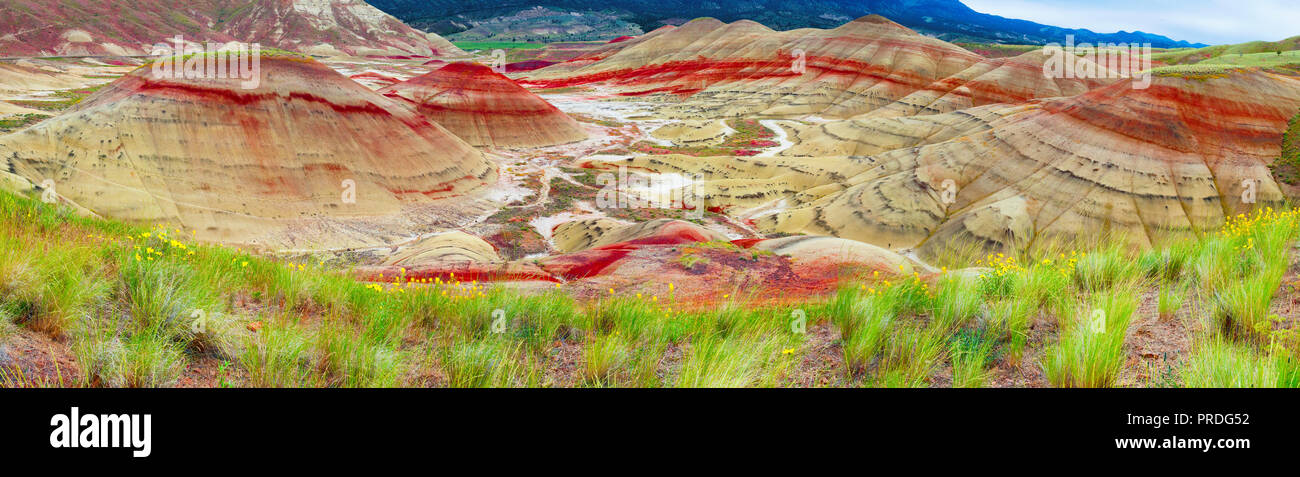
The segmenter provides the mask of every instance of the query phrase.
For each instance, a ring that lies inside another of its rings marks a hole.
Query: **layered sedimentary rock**
[[[993,123],[1001,118],[1031,109],[1032,105],[1014,106],[994,104],[940,114],[913,116],[877,116],[869,114],[846,120],[793,126],[792,141],[796,143],[779,154],[782,156],[867,156],[902,148],[938,143],[990,129]]]
[[[886,105],[934,82],[960,72],[982,60],[980,56],[949,43],[925,37],[876,15],[829,30],[805,29],[777,32],[750,20],[726,24],[713,19],[698,19],[625,47],[603,59],[574,70],[546,68],[528,74],[527,84],[544,88],[601,82],[631,95],[662,93],[691,97],[689,108],[707,108],[712,115],[766,114],[771,115],[820,114],[831,117],[849,117]],[[682,109],[680,115],[689,115],[689,109]]]
[[[40,114],[44,115],[45,113],[39,110],[23,107],[6,102],[0,101],[0,119],[13,115],[32,114]]]
[[[1265,73],[1253,72],[1210,78],[1161,77],[1147,90],[1134,90],[1127,84],[1118,84],[1074,98],[1049,101],[1039,107],[999,120],[989,130],[936,144],[884,153],[871,157],[874,167],[846,181],[844,190],[759,220],[771,229],[815,231],[898,247],[923,246],[932,253],[955,242],[972,243],[992,249],[1021,249],[1037,241],[1088,240],[1106,234],[1122,235],[1137,245],[1213,230],[1229,216],[1256,206],[1281,204],[1282,195],[1268,172],[1288,117],[1300,104],[1300,81]]]
[[[339,53],[361,56],[374,55],[404,55],[413,54],[429,56],[459,55],[464,53],[436,35],[418,31],[361,0],[256,0],[223,24],[221,31],[241,41],[260,42],[265,45],[313,54],[332,54]]]
[[[147,65],[119,79],[61,115],[20,132],[0,137],[0,165],[38,184],[52,180],[59,196],[102,215],[126,220],[174,223],[211,240],[291,247],[352,246],[452,225],[458,216],[481,213],[467,195],[497,180],[495,165],[474,148],[425,118],[306,57],[273,56],[262,59],[255,86],[238,78],[184,79]]]
[[[866,243],[834,237],[820,236],[794,236],[774,239],[760,240],[750,243],[740,242],[751,249],[771,252],[775,254],[789,257],[802,266],[814,266],[821,268],[832,266],[854,266],[874,270],[900,272],[905,274],[922,271],[922,266],[894,252]]]
[[[577,122],[546,101],[486,66],[468,62],[459,62],[450,64],[431,72],[380,90],[381,94],[404,101],[425,117],[441,125],[473,145],[511,148],[545,146],[575,142],[587,137]]]
[[[542,260],[541,269],[570,282],[572,288],[603,296],[611,290],[673,297],[680,302],[715,302],[733,297],[743,297],[762,302],[776,302],[832,292],[843,277],[879,272],[889,275],[924,271],[922,267],[894,252],[856,241],[831,237],[790,237],[775,239],[743,239],[731,241],[721,234],[681,221],[659,220],[642,224],[622,226],[604,234],[593,247]]]
[[[473,263],[489,263],[502,261],[493,246],[481,238],[459,231],[453,231],[432,236],[400,249],[386,260],[385,265],[412,267],[416,266],[466,262]]]
[[[646,222],[621,226],[599,231],[584,247],[573,252],[545,259],[541,266],[549,273],[567,280],[576,280],[611,274],[626,265],[644,266],[645,257],[658,256],[662,262],[669,255],[668,249],[674,246],[705,242],[727,241],[726,236],[691,223],[668,219],[659,219]],[[582,225],[595,225],[597,222],[588,222]]]
[[[659,139],[670,141],[676,144],[691,146],[713,145],[723,142],[729,134],[735,132],[722,120],[688,120],[671,123],[660,127],[651,132],[652,136]]]
[[[627,166],[689,174],[698,180],[692,184],[710,207],[731,207],[762,231],[838,236],[896,249],[920,247],[923,253],[934,254],[945,247],[973,245],[991,250],[1014,250],[1057,241],[1093,240],[1107,234],[1125,237],[1136,246],[1214,230],[1229,216],[1262,206],[1280,206],[1283,197],[1267,168],[1278,155],[1281,134],[1300,104],[1300,80],[1257,70],[1187,77],[1159,71],[1148,89],[1135,89],[1125,81],[1072,97],[1037,101],[1021,105],[992,105],[927,117],[858,119],[808,126],[796,132],[801,143],[787,153],[817,157],[735,158],[696,158],[670,155],[633,158]],[[841,140],[816,139],[820,131],[831,131]],[[601,168],[613,165],[593,161],[587,166]]]
[[[866,115],[872,117],[918,116],[952,112],[978,106],[1001,103],[1012,104],[1022,103],[1032,99],[1075,96],[1100,87],[1126,80],[1127,72],[1136,70],[1129,66],[1137,64],[1137,60],[1117,53],[1112,56],[1099,59],[1100,64],[1088,58],[1065,54],[1054,55],[1048,50],[1036,50],[1015,57],[985,59],[956,74],[926,86]],[[1061,70],[1085,72],[1085,78],[1050,75],[1045,73],[1050,61],[1059,61]]]
[[[651,244],[658,245],[729,240],[725,235],[688,222],[669,219],[657,219],[639,223],[610,227],[614,224],[605,219],[598,219],[590,221],[572,222],[580,228],[575,229],[567,227],[562,233],[572,238],[578,230],[583,230],[589,239],[584,245],[567,247],[571,251],[575,251],[606,246],[619,243]],[[557,226],[557,234],[562,232]],[[559,227],[565,227],[564,223]]]
[[[1057,57],[1038,50],[1012,58],[987,59],[957,46],[919,34],[879,16],[867,16],[831,30],[806,29],[778,32],[753,22],[742,21],[726,24],[713,19],[698,19],[672,30],[654,32],[631,41],[636,43],[527,73],[522,81],[527,85],[546,88],[577,85],[600,84],[630,96],[650,95],[665,99],[682,99],[680,104],[660,108],[659,114],[667,117],[690,118],[754,115],[792,117],[816,115],[832,118],[845,118],[868,113],[887,116],[943,113],[986,104],[1020,102],[1030,99],[1076,95],[1117,81],[1118,72],[1108,69],[1131,60],[1125,56],[1107,57],[1103,65],[1067,54],[1058,60],[1073,70],[1090,71],[1090,79],[1068,78],[1044,74],[1044,65]]]
[[[562,253],[569,253],[591,248],[596,241],[612,230],[624,227],[629,225],[622,221],[606,218],[599,218],[595,219],[577,220],[562,223],[556,226],[552,232],[552,242],[556,250]]]
[[[95,66],[85,64],[36,59],[20,59],[11,61],[0,62],[0,95],[11,96],[21,96],[29,93],[43,91],[66,90],[101,84],[106,80],[95,77],[110,74],[123,74],[130,71],[134,66],[113,67]]]
[[[461,51],[442,38],[416,30],[360,0],[169,0],[62,2],[55,4],[41,0],[10,0],[0,6],[0,56],[92,55],[132,55],[151,54],[152,45],[168,42],[174,35],[182,35],[191,42],[257,42],[264,46],[327,55],[462,55]]]

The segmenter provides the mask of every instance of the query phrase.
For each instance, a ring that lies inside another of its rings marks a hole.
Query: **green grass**
[[[990,318],[988,329],[1004,342],[1003,352],[1011,363],[1019,364],[1029,340],[1030,325],[1037,314],[1037,309],[1031,301],[1023,299],[1009,299],[989,303]]]
[[[1129,323],[1136,319],[1138,296],[1155,295],[1161,316],[1182,309],[1210,327],[1189,326],[1189,338],[1200,344],[1172,374],[1187,385],[1300,385],[1300,342],[1291,323],[1270,311],[1276,292],[1292,293],[1286,278],[1298,230],[1296,213],[1267,211],[1232,219],[1222,231],[1144,252],[1105,241],[1089,250],[1045,247],[1016,256],[984,255],[977,268],[928,277],[889,270],[849,279],[833,297],[790,304],[754,306],[740,296],[701,306],[662,296],[599,295],[580,299],[557,290],[527,292],[470,283],[415,283],[398,275],[381,284],[357,282],[349,270],[326,267],[317,259],[275,260],[232,248],[199,244],[171,226],[143,226],[86,218],[28,198],[0,194],[0,343],[30,332],[46,335],[67,346],[79,369],[55,381],[6,371],[5,385],[172,386],[189,383],[181,374],[185,367],[222,365],[222,381],[197,384],[269,387],[379,387],[424,386],[479,387],[777,387],[809,382],[831,386],[912,387],[949,383],[964,387],[989,386],[996,376],[1023,376],[1025,366],[1042,367],[1046,384],[1063,387],[1121,386],[1119,376],[1133,353],[1126,348]],[[738,252],[727,243],[702,243],[689,256]],[[791,327],[791,318],[807,316],[807,335]],[[1094,309],[1107,319],[1093,327]]]
[[[952,387],[973,388],[983,387],[988,379],[990,374],[987,368],[993,359],[993,354],[997,342],[994,336],[981,330],[960,333],[955,336],[950,346],[950,351],[952,370]]]
[[[1273,325],[1269,318],[1269,311],[1274,295],[1281,283],[1285,268],[1274,266],[1248,276],[1235,283],[1228,284],[1212,292],[1213,317],[1218,328],[1232,336],[1246,341],[1261,342],[1272,329]]]
[[[493,50],[500,49],[504,50],[515,49],[538,49],[543,48],[547,45],[541,43],[513,42],[487,41],[483,42],[465,41],[451,42],[457,47],[465,51],[476,50]]]
[[[1137,287],[1125,284],[1095,295],[1081,307],[1072,319],[1063,324],[1058,343],[1045,350],[1042,366],[1049,382],[1055,387],[1110,387],[1116,384],[1121,369],[1125,362],[1124,344],[1129,324],[1136,307],[1134,292]]]
[[[1284,133],[1279,157],[1270,166],[1273,176],[1281,183],[1292,186],[1300,185],[1300,110],[1289,120],[1288,127]],[[1292,200],[1296,200],[1295,193],[1291,191],[1287,196]]]
[[[1182,64],[1193,64],[1207,62],[1220,62],[1231,61],[1235,58],[1253,57],[1258,55],[1263,56],[1283,57],[1296,54],[1296,50],[1300,50],[1300,35],[1275,42],[1257,41],[1227,45],[1217,45],[1195,49],[1189,48],[1167,50],[1153,54],[1152,59],[1169,65]]]
[[[1149,73],[1158,77],[1176,77],[1197,80],[1203,80],[1226,77],[1232,74],[1245,71],[1245,66],[1227,64],[1205,63],[1200,63],[1189,65],[1176,65],[1152,68]]]
[[[6,133],[22,129],[40,122],[51,117],[48,115],[32,113],[23,114],[0,118],[0,133]]]
[[[986,57],[995,58],[1012,57],[1033,51],[1042,51],[1043,45],[1019,45],[987,43],[957,42],[956,45]]]
[[[583,357],[582,380],[584,384],[598,387],[615,383],[616,375],[631,359],[632,353],[625,342],[617,335],[611,335],[587,344],[583,349]]]
[[[954,275],[948,275],[939,279],[936,286],[931,313],[933,325],[948,332],[952,332],[963,327],[979,313],[983,298],[978,288],[976,279]]]
[[[1192,353],[1183,368],[1182,376],[1185,387],[1202,388],[1247,388],[1278,387],[1279,371],[1277,364],[1248,347],[1232,343],[1216,337],[1199,344]]]
[[[870,294],[860,299],[850,291],[846,292],[842,291],[839,299],[853,301],[848,313],[835,315],[837,324],[842,334],[841,345],[845,371],[851,376],[863,374],[887,341],[891,325],[897,314],[896,300],[890,296]]]
[[[1160,284],[1158,290],[1157,296],[1158,316],[1163,321],[1170,321],[1182,307],[1186,299],[1187,291],[1180,286],[1171,284]]]

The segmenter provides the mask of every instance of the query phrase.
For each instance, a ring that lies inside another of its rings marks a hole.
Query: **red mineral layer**
[[[789,58],[779,56],[765,60],[741,59],[717,59],[703,58],[670,62],[556,79],[522,79],[521,83],[534,88],[557,88],[607,82],[618,85],[653,85],[667,83],[688,83],[695,86],[671,86],[653,87],[626,94],[637,95],[665,92],[688,96],[713,85],[726,82],[749,81],[777,78],[798,78],[804,75],[818,75],[828,78],[837,76],[899,84],[916,90],[932,83],[933,79],[904,71],[894,71],[882,66],[862,61],[835,57],[807,56],[806,72],[801,74],[791,70]]]
[[[557,62],[544,60],[529,60],[506,64],[506,71],[511,73],[516,72],[524,72],[538,69],[557,64]]]
[[[381,94],[407,102],[420,114],[446,128],[471,144],[478,146],[523,147],[545,146],[573,142],[584,139],[586,135],[579,124],[560,110],[508,78],[483,65],[467,62],[458,62],[380,90]]]
[[[731,243],[742,248],[748,249],[751,248],[758,243],[766,239],[750,238],[747,239],[743,239],[733,240]]]
[[[368,71],[350,76],[351,79],[356,80],[371,80],[388,85],[399,83],[401,80],[394,77],[375,72]]]
[[[381,221],[407,211],[411,205],[434,203],[432,196],[464,195],[497,177],[495,166],[478,151],[438,125],[307,57],[263,54],[258,81],[243,83],[239,78],[179,77],[146,65],[113,82],[55,118],[0,140],[0,147],[15,172],[26,177],[49,177],[52,171],[65,171],[59,194],[104,216],[128,220],[176,223],[198,231],[204,239],[278,245],[297,240],[352,246],[345,233],[332,233],[331,228],[360,216]],[[365,200],[339,207],[340,189],[347,180]],[[316,227],[296,223],[321,217],[319,236],[302,230]],[[294,223],[296,235],[280,234]],[[175,206],[159,207],[159,196]],[[73,136],[82,138],[74,143],[59,139]]]
[[[1181,152],[1197,152],[1205,150],[1207,144],[1235,144],[1236,149],[1247,143],[1259,149],[1277,145],[1279,133],[1296,111],[1289,106],[1291,98],[1270,98],[1268,93],[1277,88],[1263,72],[1242,72],[1226,77],[1201,80],[1161,77],[1155,78],[1149,88],[1136,90],[1126,81],[1093,91],[1078,97],[1044,103],[1044,110],[1069,116],[1078,120],[1142,142],[1153,143]]]
[[[637,249],[635,245],[617,244],[560,256],[547,261],[543,266],[546,271],[570,280],[587,278],[606,273],[608,269]]]

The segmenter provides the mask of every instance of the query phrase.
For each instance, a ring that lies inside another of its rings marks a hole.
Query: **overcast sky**
[[[1237,43],[1255,40],[1275,41],[1300,34],[1300,8],[1297,0],[961,0],[969,7],[980,12],[1067,28],[1084,28],[1101,33],[1136,30],[1164,35],[1173,39],[1212,44]]]

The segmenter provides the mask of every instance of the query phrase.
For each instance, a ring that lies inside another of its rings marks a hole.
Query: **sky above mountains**
[[[1098,32],[1132,31],[1137,30],[1164,35],[1174,39],[1212,44],[1237,43],[1258,40],[1275,41],[1300,34],[1300,9],[1295,8],[1295,0],[1090,0],[1083,2],[1075,0],[962,0],[966,5],[979,12],[1072,28],[1084,28]]]

